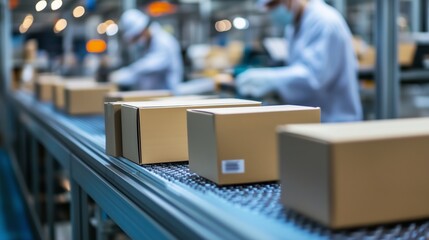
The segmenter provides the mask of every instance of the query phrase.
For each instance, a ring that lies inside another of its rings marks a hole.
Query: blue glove
[[[248,96],[256,98],[262,98],[276,91],[281,80],[276,72],[269,68],[261,68],[259,69],[252,69],[248,70],[241,74],[237,78],[237,84],[238,92],[243,96]]]

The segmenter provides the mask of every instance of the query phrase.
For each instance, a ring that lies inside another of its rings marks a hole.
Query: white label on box
[[[245,161],[242,159],[238,159],[240,160],[223,160],[222,163],[222,174],[241,174],[245,172]]]

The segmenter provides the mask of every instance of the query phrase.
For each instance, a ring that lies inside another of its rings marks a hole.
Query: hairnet
[[[124,12],[120,20],[120,27],[123,33],[123,38],[124,36],[125,41],[130,41],[135,37],[137,36],[147,28],[150,20],[149,17],[140,11],[136,9],[132,9]]]

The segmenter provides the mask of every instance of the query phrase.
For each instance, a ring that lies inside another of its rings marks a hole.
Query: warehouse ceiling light
[[[249,21],[246,19],[242,17],[236,17],[233,21],[233,25],[236,29],[240,30],[247,29],[249,26]]]
[[[65,19],[59,19],[56,23],[54,27],[54,32],[57,33],[58,33],[64,30],[67,26],[67,20]]]
[[[51,8],[54,12],[55,11],[61,8],[62,4],[63,4],[62,0],[54,0],[51,4]]]
[[[215,23],[215,27],[216,31],[220,32],[224,32],[229,31],[232,27],[232,25],[230,21],[226,19],[224,20],[222,20]]]
[[[41,0],[37,2],[35,6],[36,11],[39,12],[43,10],[47,7],[47,1],[43,0]]]
[[[97,28],[97,32],[100,34],[105,34],[107,29],[107,27],[105,23],[100,23]]]
[[[85,13],[85,8],[82,6],[79,6],[75,7],[73,11],[73,15],[75,18],[79,18],[83,16]]]
[[[118,29],[118,27],[116,23],[112,20],[107,20],[104,22],[99,24],[97,28],[97,32],[101,35],[106,33],[108,28],[112,25],[116,25],[116,28],[115,26],[111,27],[110,34],[113,34],[108,36],[112,36],[116,34],[118,30],[114,30],[117,29]]]
[[[24,19],[22,23],[19,28],[19,32],[22,34],[26,33],[31,26],[32,26],[34,19],[33,15],[29,14],[28,14]]]
[[[113,36],[117,34],[118,32],[118,25],[114,23],[109,25],[108,26],[106,30],[106,34],[109,36]]]
[[[26,28],[21,24],[19,28],[19,32],[22,34],[26,33],[28,30],[27,28]]]
[[[33,15],[29,14],[24,18],[22,25],[24,25],[22,26],[28,29],[29,28],[30,28],[33,23],[34,19]]]

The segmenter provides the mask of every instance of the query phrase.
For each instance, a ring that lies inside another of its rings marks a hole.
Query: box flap
[[[156,101],[144,102],[124,103],[124,106],[130,106],[142,109],[147,108],[165,108],[188,107],[197,107],[201,106],[202,107],[207,106],[218,105],[216,106],[223,105],[237,105],[244,104],[242,105],[255,104],[260,104],[260,102],[247,100],[235,99],[200,99],[202,100],[184,101]]]
[[[297,111],[300,111],[317,110],[321,108],[307,107],[303,106],[285,105],[280,105],[278,106],[262,106],[252,107],[230,108],[221,108],[199,109],[193,109],[188,111],[190,111],[203,113],[219,115],[238,114],[262,113],[273,112]]]
[[[161,95],[162,96],[167,96],[171,95],[171,91],[167,90],[151,90],[149,91],[138,91],[118,92],[112,92],[107,94],[106,97],[124,98],[131,97],[151,97],[155,96],[157,97]]]
[[[429,135],[429,118],[420,118],[416,119],[409,119],[389,120],[365,122],[353,123],[321,124],[291,125],[279,128],[279,132],[285,132],[305,137],[334,143],[339,142],[347,142],[362,141],[383,139],[392,138],[399,138]]]
[[[139,112],[137,108],[130,107],[126,107],[122,106],[121,108],[122,136],[122,144],[123,156],[128,159],[140,165],[140,146],[139,133],[140,129],[139,122]]]

